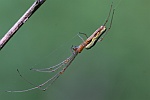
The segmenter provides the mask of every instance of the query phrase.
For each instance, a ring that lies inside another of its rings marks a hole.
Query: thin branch
[[[2,49],[11,38],[20,28],[33,14],[46,0],[36,0],[33,4],[25,13],[14,25],[4,36],[0,41],[0,51]]]

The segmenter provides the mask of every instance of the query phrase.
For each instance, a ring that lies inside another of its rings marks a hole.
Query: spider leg
[[[86,33],[82,33],[80,32],[77,34],[80,39],[84,42],[85,40],[78,34],[82,34],[86,36],[87,39],[88,37]]]
[[[77,55],[79,53],[74,53],[76,54],[72,55],[71,59],[63,69],[54,76],[52,82],[51,80],[51,84],[50,82],[49,84],[44,90],[43,88],[44,91],[47,90],[49,86],[53,84],[55,80],[59,78],[59,76],[65,72],[65,71],[69,66]],[[44,83],[45,84],[49,82],[52,78],[51,79]]]
[[[110,23],[109,27],[106,31],[100,38],[98,41],[99,42],[101,42],[105,36],[111,28],[113,20],[113,16],[114,16],[115,9],[113,9],[113,10]],[[107,19],[105,23],[104,24],[105,26],[107,22],[108,22],[112,8],[112,4],[110,10],[110,11]]]

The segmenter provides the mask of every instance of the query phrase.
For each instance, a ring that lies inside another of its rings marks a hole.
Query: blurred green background
[[[77,32],[83,32],[90,36],[97,28],[103,24],[108,15],[111,3],[113,1],[113,6],[116,8],[112,27],[111,29],[102,42],[97,43],[91,50],[85,50],[80,54],[76,58],[67,70],[48,90],[44,92],[37,89],[32,91],[21,93],[12,93],[0,92],[0,99],[3,100],[150,100],[150,51],[150,30],[150,0],[123,0],[119,3],[120,0],[47,0],[29,20],[20,29],[0,52],[0,90],[21,90],[31,88],[32,86],[21,79],[16,70],[19,69],[22,75],[35,84],[39,84],[51,77],[51,73],[41,73],[28,70],[33,67],[36,68],[45,68],[57,64],[71,55],[70,49],[71,45],[79,45],[82,41],[77,36]],[[0,7],[0,38],[4,37],[3,36],[34,2],[34,0],[1,0]]]

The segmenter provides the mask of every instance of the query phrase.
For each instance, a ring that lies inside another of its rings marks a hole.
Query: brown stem
[[[2,49],[11,38],[20,28],[33,14],[46,0],[36,0],[33,4],[24,14],[13,26],[3,37],[0,41],[0,51]]]

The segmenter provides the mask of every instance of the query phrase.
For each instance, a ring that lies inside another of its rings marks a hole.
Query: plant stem
[[[0,51],[2,49],[11,38],[20,28],[33,14],[46,0],[36,0],[33,4],[24,14],[13,26],[3,37],[0,41]]]

